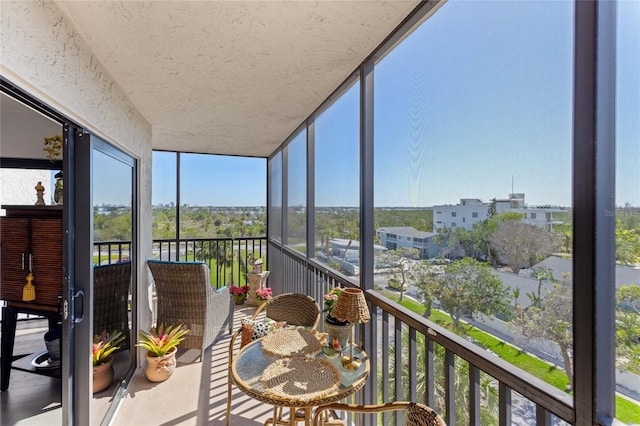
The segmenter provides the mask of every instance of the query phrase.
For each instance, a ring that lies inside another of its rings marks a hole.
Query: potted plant
[[[265,301],[271,299],[273,294],[272,293],[272,289],[270,288],[264,287],[266,288],[260,288],[255,291],[256,298],[261,301]]]
[[[340,321],[330,315],[334,305],[337,301],[343,289],[337,286],[330,289],[328,293],[323,296],[324,306],[322,311],[326,313],[325,320],[325,325],[328,335],[328,341],[332,343],[335,337],[343,349],[347,345],[349,336],[349,322]]]
[[[63,137],[59,133],[51,137],[44,137],[44,145],[43,150],[46,154],[46,156],[52,163],[56,163],[62,157],[63,145]],[[62,196],[63,190],[63,172],[61,171],[54,176],[56,180],[54,194],[54,201],[59,205],[63,204]]]
[[[248,285],[241,286],[231,285],[229,291],[233,298],[236,305],[242,305],[246,299],[249,289]]]
[[[149,332],[141,330],[139,333],[139,343],[136,345],[147,350],[146,358],[147,362],[145,373],[147,379],[153,382],[161,382],[166,380],[174,373],[176,362],[175,355],[177,351],[177,347],[183,340],[190,331],[181,324],[177,326],[170,325],[166,327],[162,323],[160,326],[152,327]]]
[[[47,158],[53,163],[57,160],[61,158],[62,154],[63,144],[63,138],[61,134],[57,134],[51,137],[44,137],[44,146],[43,150],[46,154]]]
[[[99,335],[94,336],[94,340],[92,348],[93,372],[93,393],[99,392],[109,387],[113,379],[114,374],[112,353],[121,348],[117,345],[125,339],[121,332],[115,331],[110,334],[104,331]]]

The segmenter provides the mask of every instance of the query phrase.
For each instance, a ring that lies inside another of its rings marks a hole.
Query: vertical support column
[[[282,223],[282,247],[286,246],[288,242],[288,143],[282,150],[282,195],[281,203],[282,207],[281,215]]]
[[[307,174],[306,203],[307,207],[306,216],[307,220],[306,227],[306,255],[307,259],[315,257],[315,120],[311,117],[307,122],[306,140],[307,164]],[[306,274],[305,278],[306,282],[306,294],[312,295],[315,294],[315,282],[313,278],[313,271],[306,267]]]
[[[615,1],[576,1],[575,6],[575,17],[573,159],[573,212],[574,230],[573,284],[574,368],[573,377],[576,424],[610,424],[615,414],[615,304],[615,216],[606,212],[615,212]]]
[[[179,151],[176,154],[176,225],[176,238],[175,242],[176,248],[176,256],[175,260],[178,261],[180,260],[180,241],[181,235],[180,231],[181,213],[181,196],[180,198],[181,190],[180,192],[181,184],[181,166],[180,168],[181,160],[181,155]],[[171,250],[169,245],[168,261],[172,260],[171,259]]]
[[[373,138],[374,126],[373,118],[374,102],[374,63],[372,57],[360,65],[360,180],[359,184],[360,190],[360,285],[363,291],[372,290],[374,286],[374,276],[373,272],[374,258],[373,248],[374,244],[374,186],[373,182],[374,178],[373,163],[374,159]],[[367,399],[366,403],[372,404],[377,402],[377,380],[372,380],[365,390]],[[370,354],[377,350],[377,340],[372,339],[377,336],[372,332],[369,340],[365,342],[365,350]],[[371,366],[370,377],[376,378],[378,373],[378,366],[373,362]],[[378,325],[374,323],[365,326],[374,330]],[[365,423],[370,424],[370,415]]]
[[[373,60],[361,64],[360,71],[361,80],[360,85],[360,187],[360,241],[360,283],[363,290],[373,289],[373,273],[374,255],[373,251],[375,230],[374,225],[374,172],[373,168],[374,158],[374,124],[373,120],[374,98],[374,71]]]

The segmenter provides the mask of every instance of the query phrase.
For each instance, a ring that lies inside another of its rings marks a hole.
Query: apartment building
[[[440,251],[440,247],[436,242],[435,238],[439,233],[420,231],[412,227],[383,227],[376,230],[377,235],[380,240],[380,244],[390,250],[393,250],[401,247],[414,248],[419,250],[421,259],[436,257]]]
[[[489,216],[490,207],[494,200],[486,202],[473,198],[461,199],[459,204],[453,205],[439,205],[433,206],[433,229],[436,230],[461,228],[467,230],[471,230],[475,224],[485,221]],[[553,225],[563,223],[553,214],[568,212],[569,208],[550,206],[526,206],[524,193],[510,193],[508,199],[495,199],[495,213],[500,214],[506,212],[518,213],[523,215],[522,221],[526,223],[550,230]]]

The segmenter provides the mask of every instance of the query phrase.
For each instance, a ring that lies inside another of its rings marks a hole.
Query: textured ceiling
[[[331,93],[419,2],[412,1],[188,1],[127,1],[121,2],[61,1],[57,2],[97,57],[152,126],[154,149],[160,149],[240,155],[267,156]]]

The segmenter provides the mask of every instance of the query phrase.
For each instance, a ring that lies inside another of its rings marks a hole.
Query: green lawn
[[[244,270],[247,265],[240,265],[238,260],[234,257],[232,265],[226,265],[221,267],[219,271],[217,271],[218,265],[217,259],[213,258],[207,261],[209,265],[211,282],[214,287],[223,286],[228,286],[232,285],[241,286],[248,284]],[[188,256],[181,256],[181,261],[192,260],[194,255],[190,252]],[[245,258],[246,253],[243,249],[241,252],[241,257]],[[218,284],[216,277],[217,272],[220,274]],[[238,275],[238,271],[240,271],[239,277]]]
[[[478,345],[492,351],[498,356],[503,359],[556,387],[562,390],[566,390],[569,383],[568,379],[564,371],[549,363],[527,353],[501,340],[470,325],[464,325],[462,332],[476,340]],[[631,424],[640,423],[640,405],[616,395],[616,417],[623,422]],[[452,321],[448,314],[433,309],[430,320],[451,330]],[[422,316],[426,309],[423,305],[410,298],[403,298],[401,305]],[[380,293],[392,300],[397,301],[400,293],[381,289]]]
[[[109,255],[108,254],[104,254],[99,257],[95,255],[93,257],[93,264],[96,265],[101,265],[102,263],[103,262],[108,260],[109,259]]]

